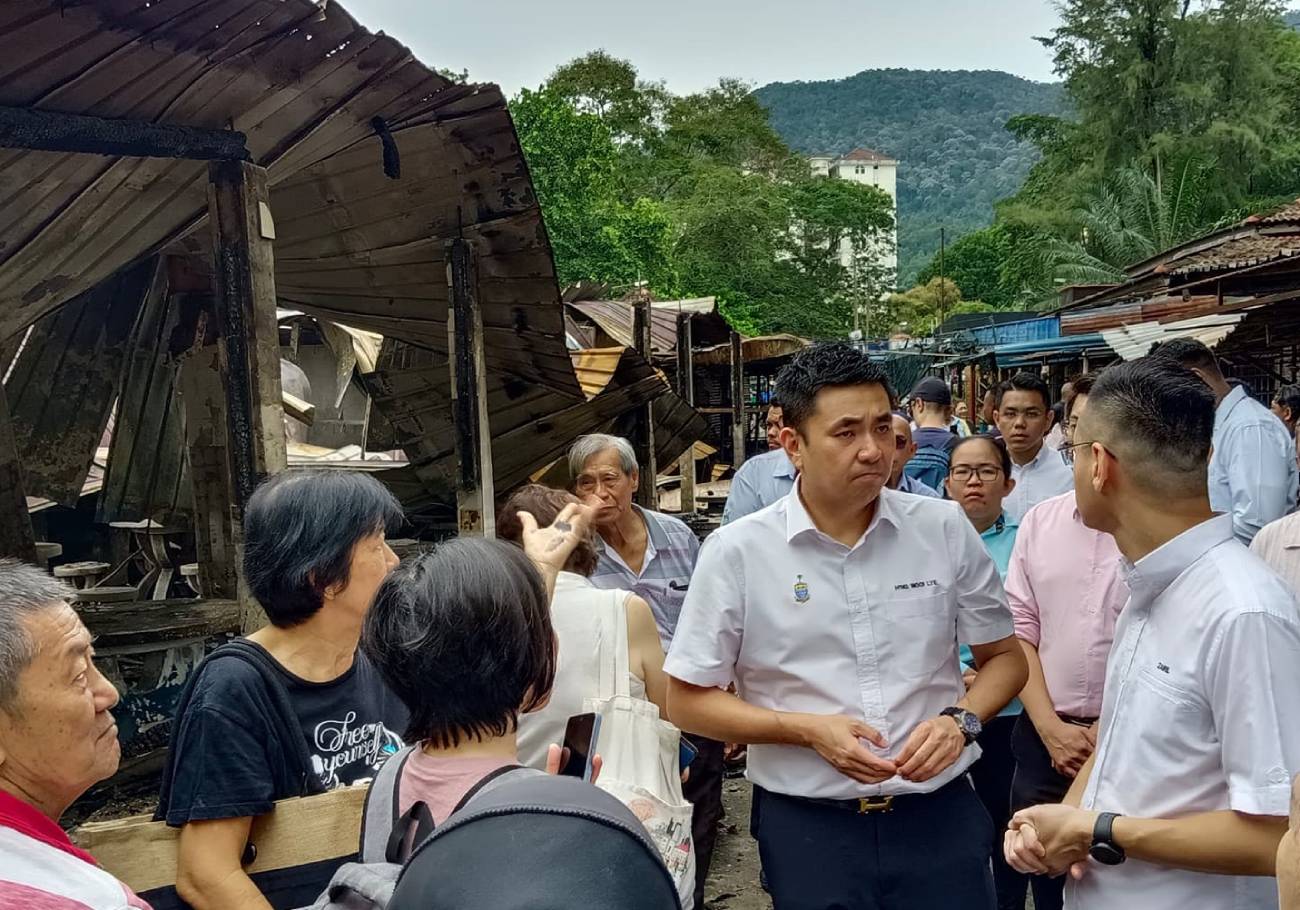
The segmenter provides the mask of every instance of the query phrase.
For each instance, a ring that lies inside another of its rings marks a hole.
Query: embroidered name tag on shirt
[[[895,591],[906,591],[916,589],[931,587],[936,587],[939,583],[937,579],[931,579],[929,580],[917,581],[897,584],[893,587]]]

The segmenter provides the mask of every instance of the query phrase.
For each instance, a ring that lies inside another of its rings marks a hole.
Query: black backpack
[[[580,779],[548,775],[504,780],[452,815],[417,847],[401,873],[388,910],[598,910],[682,910],[676,887],[658,851],[635,816],[615,797]]]

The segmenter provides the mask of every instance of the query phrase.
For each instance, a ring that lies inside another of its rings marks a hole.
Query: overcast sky
[[[473,81],[496,82],[512,95],[522,86],[537,87],[557,65],[597,47],[633,61],[644,79],[664,80],[673,91],[689,93],[725,76],[737,76],[759,85],[774,81],[839,79],[869,68],[999,69],[1039,81],[1053,79],[1049,54],[1032,37],[1051,30],[1057,18],[1049,0],[844,0],[826,3],[787,0],[394,0],[340,0],[357,19],[372,30],[383,30],[407,44],[424,63],[441,68],[468,69]]]

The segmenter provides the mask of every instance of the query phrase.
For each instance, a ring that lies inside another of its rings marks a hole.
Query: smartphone
[[[560,774],[590,780],[592,775],[592,760],[595,756],[600,727],[600,717],[592,712],[571,716],[567,724],[563,747],[566,758],[561,767]]]
[[[698,749],[691,744],[685,737],[681,737],[679,747],[679,770],[685,771],[698,755]]]

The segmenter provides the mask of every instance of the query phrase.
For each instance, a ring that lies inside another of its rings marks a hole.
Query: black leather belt
[[[914,802],[942,794],[952,788],[970,786],[964,774],[934,791],[923,793],[867,796],[854,799],[836,799],[790,796],[790,798],[805,802],[860,814],[872,814],[889,813],[898,808],[904,808]]]

